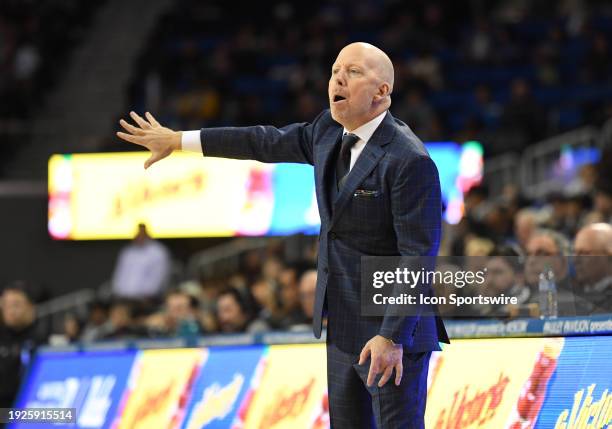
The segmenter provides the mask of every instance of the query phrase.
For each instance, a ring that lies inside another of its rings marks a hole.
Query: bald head
[[[612,225],[605,223],[595,223],[586,226],[579,230],[574,241],[574,252],[576,256],[574,260],[576,277],[578,284],[586,288],[596,284],[603,279],[612,275],[612,265],[609,260],[612,255]]]
[[[340,51],[339,56],[345,51],[353,51],[363,56],[381,80],[388,83],[390,87],[389,93],[392,92],[394,81],[394,70],[392,62],[386,53],[379,48],[371,44],[363,42],[355,42],[346,46]]]
[[[586,226],[579,230],[574,241],[574,250],[577,255],[597,255],[612,256],[612,226],[607,223],[595,223]]]
[[[329,84],[328,92],[332,117],[350,131],[364,124],[388,109],[391,103],[391,97],[394,81],[394,72],[392,63],[388,56],[380,49],[368,43],[359,42],[349,44],[341,50],[332,67],[332,72]]]

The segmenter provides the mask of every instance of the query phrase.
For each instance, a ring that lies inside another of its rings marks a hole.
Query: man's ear
[[[374,101],[380,101],[390,96],[391,94],[391,88],[389,84],[390,83],[384,82],[379,85],[378,90],[374,97]]]

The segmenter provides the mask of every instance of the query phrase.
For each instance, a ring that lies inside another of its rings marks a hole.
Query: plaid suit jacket
[[[339,192],[332,192],[335,185],[334,148],[340,143],[343,127],[333,120],[329,110],[325,110],[311,123],[298,123],[279,128],[268,126],[210,128],[200,130],[204,156],[257,160],[263,162],[284,162],[307,163],[314,166],[316,194],[321,221],[318,261],[318,273],[313,326],[315,337],[320,338],[325,311],[328,317],[328,339],[348,353],[359,353],[369,339],[379,334],[404,345],[407,352],[419,352],[439,349],[439,341],[449,342],[443,323],[439,317],[426,315],[405,317],[394,316],[366,317],[360,315],[360,265],[362,256],[436,256],[439,245],[441,224],[441,200],[438,173],[424,146],[406,124],[387,113],[384,119],[364,148]],[[376,198],[354,195],[357,188],[377,191]]]

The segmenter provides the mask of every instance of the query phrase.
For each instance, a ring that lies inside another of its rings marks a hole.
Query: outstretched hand
[[[117,136],[125,141],[145,147],[151,152],[151,155],[144,164],[144,168],[146,169],[156,162],[168,156],[175,150],[180,150],[181,146],[181,138],[182,132],[169,129],[160,125],[154,117],[147,111],[145,115],[147,120],[132,111],[130,116],[138,126],[135,126],[122,119],[118,123],[128,132],[117,132]]]

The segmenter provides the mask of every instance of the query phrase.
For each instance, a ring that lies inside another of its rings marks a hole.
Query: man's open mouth
[[[333,98],[333,102],[337,102],[341,101],[346,100],[346,98],[340,95],[335,95]]]

